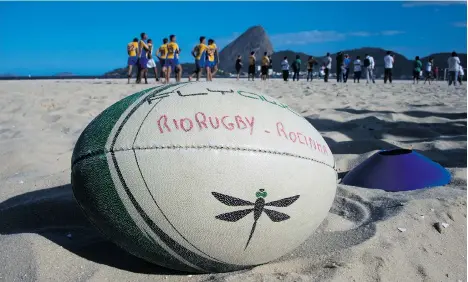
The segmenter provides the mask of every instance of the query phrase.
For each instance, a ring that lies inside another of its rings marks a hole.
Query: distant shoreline
[[[50,80],[57,79],[55,80],[75,79],[101,79],[108,78],[101,75],[98,75],[94,76],[30,76],[32,77],[26,76],[8,76],[0,77],[0,80]]]
[[[25,76],[13,76],[11,77],[0,77],[0,81],[25,80],[78,80],[89,79],[89,80],[93,79],[122,80],[126,80],[126,77],[117,77],[95,76],[62,76],[64,77],[56,76],[31,76],[33,77]],[[394,81],[411,81],[411,78],[393,78]],[[221,76],[214,78],[223,79],[236,79],[236,77]],[[276,80],[282,80],[282,77],[278,76],[279,77],[272,77],[269,79]],[[240,76],[241,80],[247,79],[247,76]],[[323,80],[323,78],[315,77],[313,80]],[[332,83],[337,77],[332,77],[330,79]],[[376,82],[384,79],[382,78],[375,78]],[[301,80],[306,80],[306,76],[301,76]],[[154,80],[154,77],[149,77],[148,80]],[[361,80],[365,82],[365,77],[361,77]],[[188,75],[186,75],[181,78],[188,78]],[[133,77],[132,80],[133,81],[137,78]],[[256,81],[261,79],[256,77]],[[466,77],[464,77],[463,81],[466,81]],[[204,81],[205,77],[200,80]],[[348,79],[352,81],[352,77]],[[440,79],[437,81],[445,81]],[[292,79],[289,80],[292,81]]]

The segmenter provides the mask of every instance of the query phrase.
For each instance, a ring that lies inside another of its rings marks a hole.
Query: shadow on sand
[[[433,123],[423,123],[403,121],[388,121],[372,116],[363,117],[343,122],[320,118],[316,115],[305,117],[317,130],[323,133],[330,132],[339,132],[345,135],[351,139],[350,141],[338,142],[326,137],[325,140],[334,154],[363,154],[374,150],[391,149],[396,148],[396,145],[386,142],[384,134],[401,137],[401,141],[396,138],[399,143],[408,144],[419,142],[444,141],[462,141],[466,140],[467,128],[466,113],[446,113],[415,111],[400,112],[409,116],[424,118],[428,116],[446,118],[447,122]],[[447,168],[460,167],[466,167],[467,163],[467,151],[466,147],[453,149],[440,149],[433,146],[428,146],[423,150],[416,150],[420,153]],[[342,111],[355,114],[366,114],[373,113],[378,114],[395,112],[380,111],[358,110],[346,108],[344,109],[334,109],[337,111]]]
[[[161,267],[147,262],[128,253],[102,236],[88,221],[75,201],[70,184],[31,192],[10,198],[0,204],[0,234],[5,235],[28,233],[38,234],[86,260],[131,272],[143,274],[172,275],[185,275],[190,274]],[[333,232],[321,232],[312,236],[299,248],[295,252],[304,256],[314,258],[325,254],[330,255],[338,249],[345,249],[368,240],[376,234],[376,222],[384,220],[397,214],[402,209],[401,200],[396,200],[384,198],[373,198],[371,202],[365,200],[344,189],[339,188],[331,212],[352,222],[357,226],[349,230]],[[233,273],[220,273],[218,274],[199,274],[204,281],[221,279]],[[285,256],[275,261],[287,261],[291,257]],[[354,238],[351,244],[348,238]],[[317,242],[326,242],[326,244],[317,244]]]
[[[44,237],[81,257],[94,262],[136,273],[170,275],[186,275],[186,273],[164,268],[147,262],[128,253],[102,236],[85,217],[73,196],[71,184],[31,192],[10,198],[0,204],[0,234],[36,233]]]
[[[387,111],[376,111],[364,110],[360,110],[349,108],[339,108],[335,111],[340,111],[349,113],[354,114],[366,114],[370,113],[377,114],[403,114],[409,116],[418,118],[435,117],[448,119],[452,120],[463,119],[467,119],[467,113],[446,113],[440,112],[418,111],[405,111],[401,112]]]

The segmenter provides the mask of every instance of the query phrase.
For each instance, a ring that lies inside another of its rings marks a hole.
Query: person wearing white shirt
[[[433,59],[434,58],[430,57],[427,62],[425,68],[425,79],[424,83],[425,85],[428,80],[429,84],[431,84],[431,82],[433,79],[432,71],[433,65]]]
[[[360,56],[357,56],[355,61],[353,62],[354,70],[354,83],[356,83],[356,79],[358,83],[360,83],[359,81],[361,77],[361,69],[362,63],[360,59]]]
[[[330,55],[330,53],[327,53],[323,65],[324,63],[325,69],[324,82],[328,82],[328,80],[331,68],[332,63],[332,59]]]
[[[375,64],[373,57],[368,54],[365,55],[364,63],[364,67],[366,75],[367,84],[368,84],[370,79],[373,83],[375,83],[373,72]]]
[[[460,60],[458,57],[456,52],[452,52],[452,54],[450,58],[448,60],[448,64],[449,76],[448,85],[450,86],[452,83],[453,81],[454,86],[456,86],[456,82],[457,80],[460,67]]]
[[[390,51],[388,51],[386,56],[384,58],[384,83],[388,83],[387,82],[388,79],[389,83],[392,83],[392,72],[394,60],[392,55]]]
[[[459,69],[458,80],[459,84],[462,85],[463,75],[464,77],[464,71],[462,65],[459,65]]]

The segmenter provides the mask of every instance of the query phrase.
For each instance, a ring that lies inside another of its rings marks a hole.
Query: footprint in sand
[[[322,223],[314,234],[292,253],[293,256],[299,256],[313,259],[322,256],[330,255],[339,250],[344,250],[361,243],[373,237],[376,233],[376,222],[384,220],[397,214],[403,208],[403,204],[399,201],[389,198],[379,198],[365,199],[339,186],[336,197],[328,216]],[[288,260],[286,256],[278,260]]]
[[[370,216],[370,209],[364,204],[359,201],[344,197],[337,196],[331,209],[329,215],[324,223],[322,228],[327,232],[344,231],[357,228],[369,220]]]
[[[0,129],[0,140],[5,140],[17,138],[23,137],[22,131],[12,130],[8,128],[3,128],[5,129]]]
[[[88,111],[88,109],[84,108],[79,108],[77,111],[77,113],[81,115],[82,114]]]
[[[46,122],[49,123],[54,123],[61,119],[63,117],[60,115],[43,115],[41,119]]]
[[[88,99],[83,99],[82,101],[81,99],[80,105],[86,106],[90,105],[91,101]]]

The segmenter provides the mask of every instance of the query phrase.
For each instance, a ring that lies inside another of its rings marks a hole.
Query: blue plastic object
[[[362,187],[374,189],[380,189],[393,192],[406,191],[445,185],[449,183],[451,179],[450,173],[441,165],[414,151],[406,149],[394,149],[390,150],[383,150],[373,155],[345,175],[342,181],[342,184]]]

